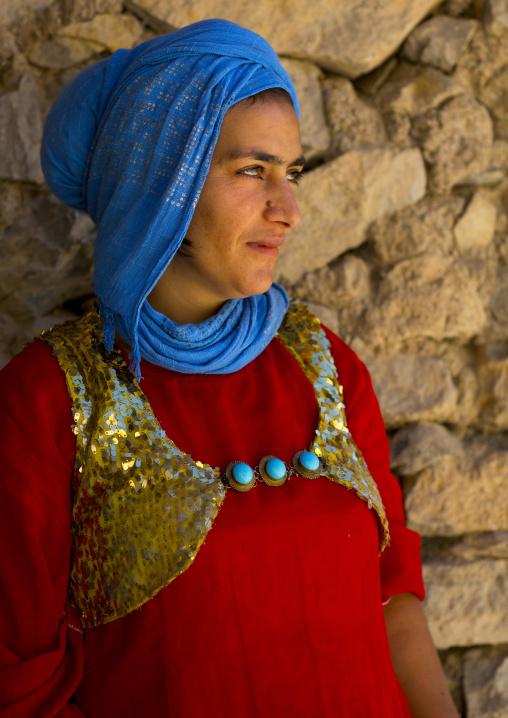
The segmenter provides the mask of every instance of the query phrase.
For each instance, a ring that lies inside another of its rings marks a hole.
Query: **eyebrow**
[[[285,165],[284,161],[281,157],[255,149],[249,149],[247,150],[232,151],[228,156],[228,160],[243,159],[252,159],[279,166]],[[301,155],[286,166],[303,166],[305,163],[305,157]]]

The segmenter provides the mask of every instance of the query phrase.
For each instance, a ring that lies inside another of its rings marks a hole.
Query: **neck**
[[[224,302],[208,295],[203,287],[195,286],[188,282],[182,272],[173,271],[171,263],[148,296],[150,306],[159,313],[163,314],[179,325],[188,324],[198,324],[208,319],[219,311]]]

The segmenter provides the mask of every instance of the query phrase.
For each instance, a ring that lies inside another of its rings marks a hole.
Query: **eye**
[[[300,170],[295,170],[297,169],[288,171],[287,176],[288,180],[294,184],[297,185],[303,176],[303,172]]]
[[[263,179],[263,176],[265,169],[263,166],[258,165],[252,166],[240,169],[236,173],[253,177],[260,179]]]

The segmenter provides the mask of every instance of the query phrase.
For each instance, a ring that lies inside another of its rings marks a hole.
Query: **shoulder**
[[[28,403],[66,394],[65,378],[56,359],[53,355],[50,347],[45,341],[36,340],[28,345],[5,366],[0,372],[0,395],[2,404],[13,400],[19,402],[24,400]]]
[[[49,345],[45,341],[36,340],[25,348],[0,371],[0,409],[4,421],[9,423],[11,431],[22,435],[32,443],[41,446],[49,440],[56,443],[60,451],[66,458],[72,454],[74,449],[74,436],[71,431],[72,417],[72,403],[66,387],[65,377]]]

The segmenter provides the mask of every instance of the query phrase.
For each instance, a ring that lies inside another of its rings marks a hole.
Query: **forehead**
[[[292,106],[288,102],[269,99],[262,99],[253,103],[247,102],[241,102],[233,106],[226,112],[222,125],[214,156],[217,160],[222,161],[251,147],[255,147],[265,152],[283,157],[290,161],[301,154],[300,130],[297,116]]]

